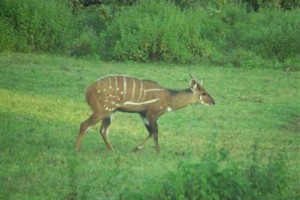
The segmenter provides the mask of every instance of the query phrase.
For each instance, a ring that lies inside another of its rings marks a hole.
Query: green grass
[[[300,196],[299,183],[300,105],[299,72],[290,72],[275,70],[224,68],[209,66],[179,66],[160,64],[107,63],[43,55],[21,54],[0,54],[0,170],[0,199],[119,199],[122,194],[129,192],[136,192],[152,185],[159,184],[161,179],[168,173],[176,171],[180,163],[200,161],[213,140],[217,147],[229,150],[233,161],[246,163],[252,146],[256,143],[259,162],[263,164],[275,154],[283,152],[289,174],[287,196],[292,200]],[[133,154],[132,149],[148,135],[138,115],[119,113],[115,114],[110,133],[110,140],[115,149],[115,153],[109,153],[98,133],[99,125],[90,129],[83,140],[81,152],[75,154],[74,147],[80,123],[91,114],[84,98],[85,87],[94,80],[106,74],[125,74],[155,80],[167,88],[182,89],[189,86],[189,68],[196,77],[204,80],[204,85],[216,101],[216,106],[212,107],[194,105],[182,110],[164,115],[159,121],[159,139],[161,147],[161,155],[155,156],[153,140],[148,142],[145,149]]]

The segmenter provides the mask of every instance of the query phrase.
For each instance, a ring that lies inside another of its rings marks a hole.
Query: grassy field
[[[300,195],[300,160],[299,156],[300,132],[300,73],[275,70],[227,68],[208,66],[177,66],[161,64],[108,63],[42,55],[13,54],[0,54],[0,61],[0,179],[0,199],[119,199],[124,193],[141,191],[148,187],[155,187],[166,174],[176,171],[180,163],[199,162],[212,142],[219,149],[228,149],[231,159],[239,163],[246,163],[253,146],[257,148],[258,160],[262,165],[276,154],[283,153],[288,175],[286,199],[297,199]],[[216,106],[212,107],[193,105],[185,109],[164,115],[159,121],[161,155],[155,156],[153,140],[148,142],[145,149],[133,154],[132,149],[148,135],[138,115],[119,113],[115,114],[110,132],[110,140],[115,150],[114,154],[108,152],[98,132],[100,125],[90,128],[83,141],[81,152],[75,154],[74,147],[80,123],[89,116],[90,110],[85,102],[84,93],[85,87],[94,80],[106,74],[125,74],[155,80],[167,88],[182,89],[189,87],[189,69],[197,77],[204,80],[204,86],[216,101]]]

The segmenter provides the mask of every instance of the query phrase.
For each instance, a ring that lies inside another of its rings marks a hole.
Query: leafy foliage
[[[141,62],[158,61],[187,64],[194,63],[211,63],[222,66],[280,68],[299,70],[300,34],[300,8],[290,0],[285,9],[280,9],[282,1],[245,1],[217,0],[212,1],[194,0],[187,1],[179,0],[167,1],[157,0],[153,1],[139,0],[117,1],[92,1],[70,0],[39,1],[29,0],[2,0],[0,4],[0,51],[45,52],[79,56],[85,56],[107,60],[131,60]],[[257,3],[259,10],[254,8]]]
[[[124,60],[147,61],[159,61],[182,63],[196,63],[207,61],[215,63],[219,65],[226,65],[231,64],[238,67],[252,67],[263,66],[274,67],[274,63],[270,60],[276,60],[280,62],[290,59],[292,63],[297,63],[297,56],[300,49],[300,42],[293,42],[299,40],[299,10],[298,8],[291,13],[284,12],[279,10],[272,10],[268,9],[257,12],[248,13],[244,7],[236,6],[223,6],[219,8],[196,6],[181,10],[174,4],[161,1],[153,1],[150,3],[142,0],[139,4],[125,9],[121,11],[101,34],[100,40],[102,58],[109,59]]]
[[[230,159],[229,151],[223,149],[217,150],[216,147],[210,147],[208,152],[203,157],[201,161],[189,163],[181,163],[176,171],[168,174],[158,183],[151,183],[151,185],[155,184],[160,185],[151,190],[141,191],[137,193],[128,193],[130,196],[124,196],[124,199],[153,199],[176,200],[182,199],[227,200],[238,200],[243,199],[247,200],[284,199],[286,194],[284,192],[288,176],[286,169],[286,165],[283,156],[279,154],[274,157],[270,158],[269,162],[265,165],[261,165],[257,157],[257,150],[254,144],[253,152],[248,155],[248,163],[242,165],[237,163]],[[146,187],[151,188],[150,186]]]
[[[47,52],[66,52],[69,48],[72,40],[75,34],[76,22],[74,22],[70,8],[62,1],[51,1],[43,0],[39,1],[31,0],[3,0],[0,4],[0,15],[1,19],[7,21],[9,24],[7,31],[11,31],[15,33],[15,42],[5,44],[4,49],[13,49],[24,52],[40,51]]]
[[[185,59],[189,59],[190,55],[183,41],[184,40],[183,36],[185,25],[184,17],[180,11],[175,5],[161,1],[154,1],[148,2],[144,1],[139,4],[120,13],[112,23],[108,27],[106,31],[101,35],[101,39],[103,46],[104,57],[107,57],[111,59],[126,60],[128,59],[141,61],[152,60],[158,60],[173,61]]]

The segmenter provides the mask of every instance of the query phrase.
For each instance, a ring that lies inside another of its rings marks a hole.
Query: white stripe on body
[[[140,89],[138,99],[133,100],[135,99],[134,98],[136,90],[136,81],[134,77],[123,75],[106,75],[108,76],[104,76],[98,79],[98,85],[100,85],[101,80],[106,78],[110,79],[108,80],[108,86],[106,81],[105,84],[104,82],[105,86],[103,90],[104,92],[107,90],[112,90],[113,86],[112,85],[113,80],[111,80],[112,77],[114,77],[114,79],[115,91],[119,91],[120,89],[118,86],[118,77],[123,77],[123,91],[121,90],[121,95],[123,95],[123,101],[124,101],[126,102],[122,105],[142,105],[146,104],[153,103],[159,100],[159,98],[154,99],[146,101],[143,101],[145,98],[148,92],[157,92],[165,90],[164,88],[156,88],[144,89],[144,85],[143,80],[139,79],[136,79],[140,81]],[[127,91],[127,78],[129,78],[133,80],[132,91],[131,97],[131,101],[126,101],[125,100]],[[121,97],[115,96],[119,98],[116,100],[120,100],[120,98]]]
[[[140,86],[140,90],[139,99],[138,97],[137,102],[140,102],[143,96],[142,96],[144,88],[143,89],[144,85],[143,87],[143,82],[144,81],[140,80],[141,84]]]
[[[148,92],[160,91],[163,91],[165,89],[161,88],[154,88],[152,89],[147,89],[143,91]]]
[[[136,85],[135,84],[135,79],[132,79],[133,83],[132,89],[132,93],[131,100],[133,101],[134,100],[135,90]]]
[[[118,87],[118,83],[117,78],[118,77],[114,76],[115,82],[115,91],[116,91]]]
[[[139,100],[142,101],[143,101],[147,95],[148,92],[153,92],[162,91],[165,89],[159,88],[152,88],[150,89],[144,89],[140,92],[144,95],[142,95],[142,99]]]
[[[111,76],[109,79],[109,84],[108,89],[112,89],[111,80]]]
[[[124,105],[138,105],[136,106],[140,105],[143,105],[153,103],[160,100],[161,99],[157,98],[152,100],[136,103],[138,102],[130,102],[128,101],[124,102],[123,106]]]
[[[125,76],[123,76],[123,100],[125,100],[125,98],[127,86],[126,83],[127,85],[127,80]],[[121,91],[121,93],[122,93],[122,92]]]

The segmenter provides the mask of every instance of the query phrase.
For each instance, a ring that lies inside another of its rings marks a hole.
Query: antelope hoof
[[[134,152],[135,152],[139,151],[143,149],[143,147],[139,146],[138,146],[134,148],[133,151]]]
[[[75,147],[75,151],[78,152],[80,151],[80,147]]]

